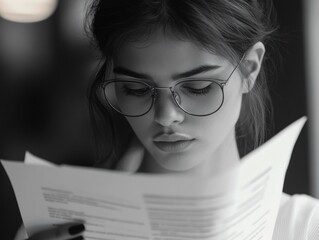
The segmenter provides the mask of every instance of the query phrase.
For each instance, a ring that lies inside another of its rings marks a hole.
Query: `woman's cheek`
[[[144,146],[146,142],[146,140],[151,138],[151,131],[149,127],[150,126],[150,122],[147,118],[143,117],[138,117],[134,118],[127,118],[128,121],[132,129]]]

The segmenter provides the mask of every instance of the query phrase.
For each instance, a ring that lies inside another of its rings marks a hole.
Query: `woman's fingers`
[[[81,234],[85,231],[85,227],[84,224],[64,224],[51,229],[46,230],[38,233],[28,239],[29,240],[82,240],[84,239]]]
[[[117,169],[122,171],[131,172],[136,172],[140,166],[142,162],[144,155],[145,150],[141,143],[140,142],[136,137],[134,137],[131,142],[128,148],[128,149],[120,160],[117,166]]]

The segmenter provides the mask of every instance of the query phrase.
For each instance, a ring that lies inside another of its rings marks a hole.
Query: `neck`
[[[145,155],[142,163],[138,171],[140,172],[155,173],[169,173],[187,175],[194,175],[201,176],[205,175],[210,176],[216,175],[234,167],[238,164],[240,159],[237,146],[236,139],[235,130],[230,132],[230,133],[215,151],[204,159],[199,165],[193,168],[186,171],[181,172],[173,171],[166,169],[159,165],[148,152]]]

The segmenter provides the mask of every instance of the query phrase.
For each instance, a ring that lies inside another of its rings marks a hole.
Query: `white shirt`
[[[319,240],[319,200],[311,197],[307,195],[293,195],[291,196],[283,193],[279,210],[276,222],[272,240]]]

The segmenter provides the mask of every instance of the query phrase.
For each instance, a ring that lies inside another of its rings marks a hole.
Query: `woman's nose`
[[[154,105],[155,111],[155,122],[156,122],[161,125],[166,127],[183,122],[185,117],[185,113],[180,109],[174,101],[174,100],[170,91],[159,91],[157,95]]]

